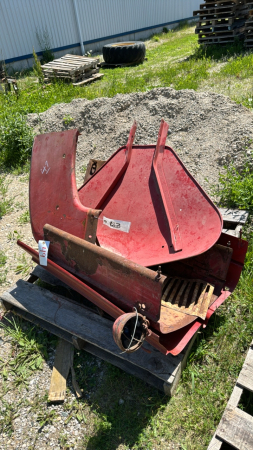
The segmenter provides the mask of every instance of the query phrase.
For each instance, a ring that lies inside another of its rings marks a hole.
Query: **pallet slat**
[[[239,408],[238,407],[243,391],[248,390],[253,392],[253,340],[251,345],[233,391],[227,405],[221,420],[213,437],[209,445],[208,450],[221,450],[223,442],[233,446],[236,450],[253,450],[253,417],[249,414]]]
[[[253,418],[248,414],[238,408],[234,408],[228,405],[221,421],[217,436],[225,442],[231,445],[238,450],[242,449],[253,450]]]

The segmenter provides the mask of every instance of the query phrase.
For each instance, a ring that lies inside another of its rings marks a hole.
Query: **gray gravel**
[[[148,92],[125,95],[117,95],[113,98],[101,98],[91,101],[84,99],[76,99],[68,104],[56,104],[42,114],[29,114],[28,119],[29,125],[33,127],[37,133],[43,132],[60,131],[70,128],[78,128],[82,134],[78,141],[76,165],[77,184],[82,184],[83,167],[87,165],[90,158],[106,159],[121,146],[126,144],[129,131],[134,119],[138,122],[135,144],[151,144],[156,142],[160,121],[162,117],[170,124],[170,130],[167,142],[178,154],[187,167],[205,189],[211,191],[205,179],[207,178],[211,184],[216,184],[218,180],[218,174],[222,166],[230,163],[232,159],[239,165],[241,158],[246,152],[250,153],[253,137],[253,115],[248,109],[231,101],[228,97],[211,93],[198,93],[192,90],[183,90],[179,91],[169,88],[160,88]],[[63,121],[68,117],[69,123]]]

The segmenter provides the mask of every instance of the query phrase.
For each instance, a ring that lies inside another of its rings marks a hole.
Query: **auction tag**
[[[50,241],[46,241],[40,240],[38,242],[39,255],[39,259],[40,265],[48,266],[47,265],[47,260],[48,252]]]
[[[103,217],[103,224],[113,229],[124,232],[129,233],[131,222],[124,221],[118,220],[114,220]]]

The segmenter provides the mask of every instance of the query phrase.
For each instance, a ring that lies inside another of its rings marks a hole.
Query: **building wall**
[[[159,31],[165,26],[171,28],[181,20],[192,18],[194,10],[199,8],[199,0],[0,0],[0,60],[5,60],[6,64],[28,66],[33,64],[32,54],[33,48],[40,55],[46,40],[57,57],[67,53],[81,54],[82,49],[80,43],[82,42],[85,50],[99,51],[105,43],[117,41],[145,39],[154,33]]]

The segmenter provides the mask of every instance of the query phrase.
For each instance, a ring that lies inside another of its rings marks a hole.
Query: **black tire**
[[[144,42],[136,41],[131,41],[127,42],[123,42],[115,43],[108,44],[103,47],[103,55],[104,61],[108,64],[135,64],[142,63],[145,57],[146,50]]]

